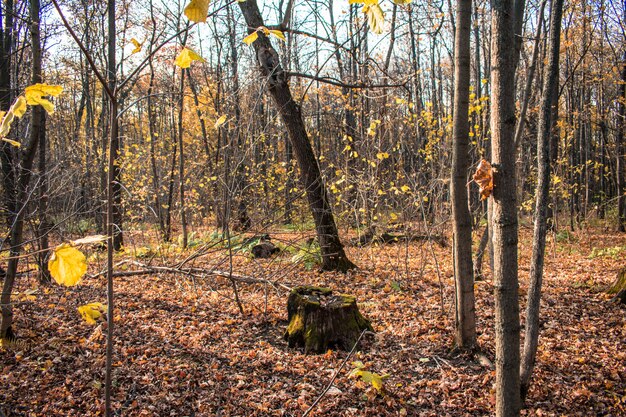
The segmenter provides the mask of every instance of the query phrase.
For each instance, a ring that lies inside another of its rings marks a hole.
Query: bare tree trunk
[[[618,230],[621,232],[626,232],[626,145],[624,139],[626,128],[626,49],[623,55],[622,64],[622,76],[620,90],[619,113],[618,129],[616,143],[617,141],[617,176],[618,208]],[[626,18],[626,5],[623,13]]]
[[[514,80],[516,64],[515,34],[514,30],[515,22],[514,0],[492,0],[491,95],[492,164],[494,168],[493,214],[491,223],[494,249],[494,268],[496,349],[496,417],[511,417],[518,416],[520,412],[520,402],[519,367],[520,353],[519,349],[520,333],[518,291],[518,233],[514,131],[515,127],[515,101]]]
[[[38,144],[39,158],[38,162],[39,176],[40,181],[39,186],[39,196],[37,204],[37,209],[39,213],[39,223],[37,226],[36,233],[39,243],[39,250],[41,251],[37,256],[37,262],[39,270],[38,278],[41,283],[50,283],[50,277],[47,266],[48,252],[48,234],[50,229],[50,225],[47,216],[48,187],[46,167],[46,132],[45,119],[46,115],[44,109],[39,106],[32,107],[30,141]],[[41,44],[40,21],[40,0],[30,0],[31,36],[32,64],[32,83],[42,83],[42,67]]]
[[[253,43],[262,74],[268,84],[268,88],[284,123],[289,133],[295,155],[300,167],[302,183],[306,191],[309,204],[315,224],[322,255],[322,269],[331,270],[346,271],[356,267],[347,257],[339,238],[337,228],[318,164],[316,159],[303,122],[300,106],[294,101],[277,54],[270,41],[260,30],[259,38]],[[257,28],[264,25],[256,0],[248,0],[239,4],[248,27]]]
[[[179,184],[180,210],[182,234],[182,248],[186,248],[188,243],[188,237],[185,200],[185,161],[184,154],[183,131],[184,100],[185,80],[185,69],[181,68],[180,73],[178,108],[177,131],[177,139],[179,151],[179,166],[178,164]],[[188,31],[185,31],[182,42],[182,46],[185,47],[188,35]]]
[[[451,191],[451,202],[453,218],[454,242],[454,267],[456,290],[456,333],[455,338],[457,346],[461,348],[472,348],[476,342],[476,329],[473,268],[472,261],[472,224],[468,201],[467,180],[470,156],[469,151],[469,122],[468,117],[470,73],[470,52],[471,0],[457,0],[455,44],[455,76],[452,168]]]
[[[539,334],[539,316],[542,280],[547,227],[547,211],[549,199],[550,171],[550,148],[552,105],[554,101],[552,96],[555,92],[554,85],[558,83],[561,15],[562,17],[563,0],[552,0],[551,8],[549,58],[546,81],[543,88],[537,139],[537,149],[538,181],[536,191],[535,218],[532,256],[530,270],[530,280],[526,313],[526,329],[521,370],[521,395],[522,401],[526,396],[535,361]]]

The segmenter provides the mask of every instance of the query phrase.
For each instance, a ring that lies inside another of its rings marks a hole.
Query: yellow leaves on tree
[[[206,62],[202,57],[192,50],[186,47],[184,47],[175,60],[174,64],[182,69],[189,68],[192,61]]]
[[[185,16],[191,21],[198,23],[201,22],[206,22],[210,0],[193,0],[185,7],[184,12]]]
[[[18,97],[7,112],[0,112],[0,139],[17,147],[22,146],[19,142],[12,140],[6,138],[10,131],[11,126],[15,118],[21,118],[25,113],[28,105],[32,106],[37,105],[41,105],[50,114],[54,112],[54,105],[49,101],[43,98],[45,96],[51,96],[56,97],[64,90],[61,86],[42,84],[35,84],[25,88],[25,94]]]
[[[15,118],[21,118],[26,110],[26,101],[24,97],[20,96],[12,105],[8,112],[2,112],[2,121],[0,125],[0,138],[5,141],[15,146],[20,147],[21,145],[19,142],[5,138],[5,136],[9,133],[11,125]]]
[[[87,268],[86,258],[84,254],[73,246],[65,243],[56,247],[53,252],[48,263],[48,268],[51,275],[58,284],[68,286],[75,286],[86,272]]]
[[[54,106],[49,100],[42,98],[45,96],[57,97],[63,90],[62,86],[55,85],[50,85],[38,83],[25,88],[25,97],[28,105],[34,106],[35,105],[41,105],[45,109],[48,114],[52,114],[54,111]]]
[[[79,307],[77,309],[80,314],[87,323],[92,325],[96,324],[96,320],[102,316],[106,311],[106,307],[101,303],[97,302],[93,302]]]
[[[484,159],[482,159],[478,166],[476,171],[472,178],[478,185],[480,189],[481,200],[488,198],[491,194],[493,190],[493,172],[492,167],[490,163]]]

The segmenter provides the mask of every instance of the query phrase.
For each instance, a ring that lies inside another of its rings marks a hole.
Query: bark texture
[[[469,151],[469,121],[468,117],[470,73],[470,32],[472,0],[457,0],[455,44],[455,74],[453,140],[451,194],[454,238],[454,268],[456,291],[456,327],[455,340],[458,347],[463,348],[472,348],[476,342],[476,329],[474,287],[472,256],[472,221],[468,203],[467,181],[470,156]]]
[[[494,268],[493,275],[495,298],[496,374],[496,417],[511,417],[518,416],[520,412],[520,393],[519,376],[520,350],[519,346],[520,336],[518,290],[518,233],[514,131],[516,122],[515,111],[514,79],[517,59],[516,44],[514,29],[516,21],[513,0],[492,0],[491,78],[491,116],[490,125],[492,136],[492,165],[494,169],[494,190],[492,200],[492,238],[494,250]]]

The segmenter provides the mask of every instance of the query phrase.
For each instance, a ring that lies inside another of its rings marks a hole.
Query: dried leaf
[[[493,190],[493,173],[491,164],[483,158],[479,164],[475,173],[472,178],[478,185],[480,189],[481,200],[488,198],[491,194]]]

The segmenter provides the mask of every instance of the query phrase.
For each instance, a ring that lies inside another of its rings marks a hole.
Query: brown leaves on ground
[[[491,164],[486,160],[482,159],[479,164],[475,173],[472,178],[478,185],[481,197],[481,200],[487,199],[491,194],[493,190],[493,172]]]
[[[116,331],[113,382],[114,407],[123,416],[300,416],[312,404],[346,357],[345,351],[309,356],[288,348],[281,336],[286,325],[286,292],[278,288],[249,285],[238,286],[247,315],[242,318],[233,300],[230,284],[222,278],[165,275],[116,278]],[[346,275],[303,271],[302,266],[293,266],[287,253],[263,262],[238,256],[234,271],[278,280],[286,285],[307,284],[323,285],[356,295],[362,313],[372,320],[377,336],[349,361],[361,361],[372,372],[391,375],[385,381],[386,396],[366,391],[368,386],[348,377],[352,367],[346,365],[312,416],[488,416],[494,414],[494,372],[477,358],[450,354],[454,322],[452,266],[449,251],[430,244],[424,241],[403,245],[360,248],[348,248],[350,257],[363,269]],[[572,242],[548,243],[540,341],[536,370],[529,395],[525,416],[553,416],[626,415],[626,353],[623,348],[626,338],[625,307],[610,303],[602,290],[612,282],[620,265],[619,258],[608,256],[589,257],[593,249],[626,244],[624,235],[602,235],[586,231],[575,235]],[[1,351],[0,411],[8,416],[75,416],[102,415],[106,331],[102,324],[90,326],[79,317],[76,308],[89,300],[105,300],[105,278],[86,278],[76,289],[55,286],[38,290],[37,298],[16,304],[14,326],[21,341],[16,347]],[[486,356],[494,362],[493,289],[488,276],[476,284],[479,342]],[[531,238],[525,231],[521,236],[520,254],[521,306],[524,312]],[[19,281],[20,294],[35,285],[35,277]],[[206,264],[217,261],[202,258]]]

